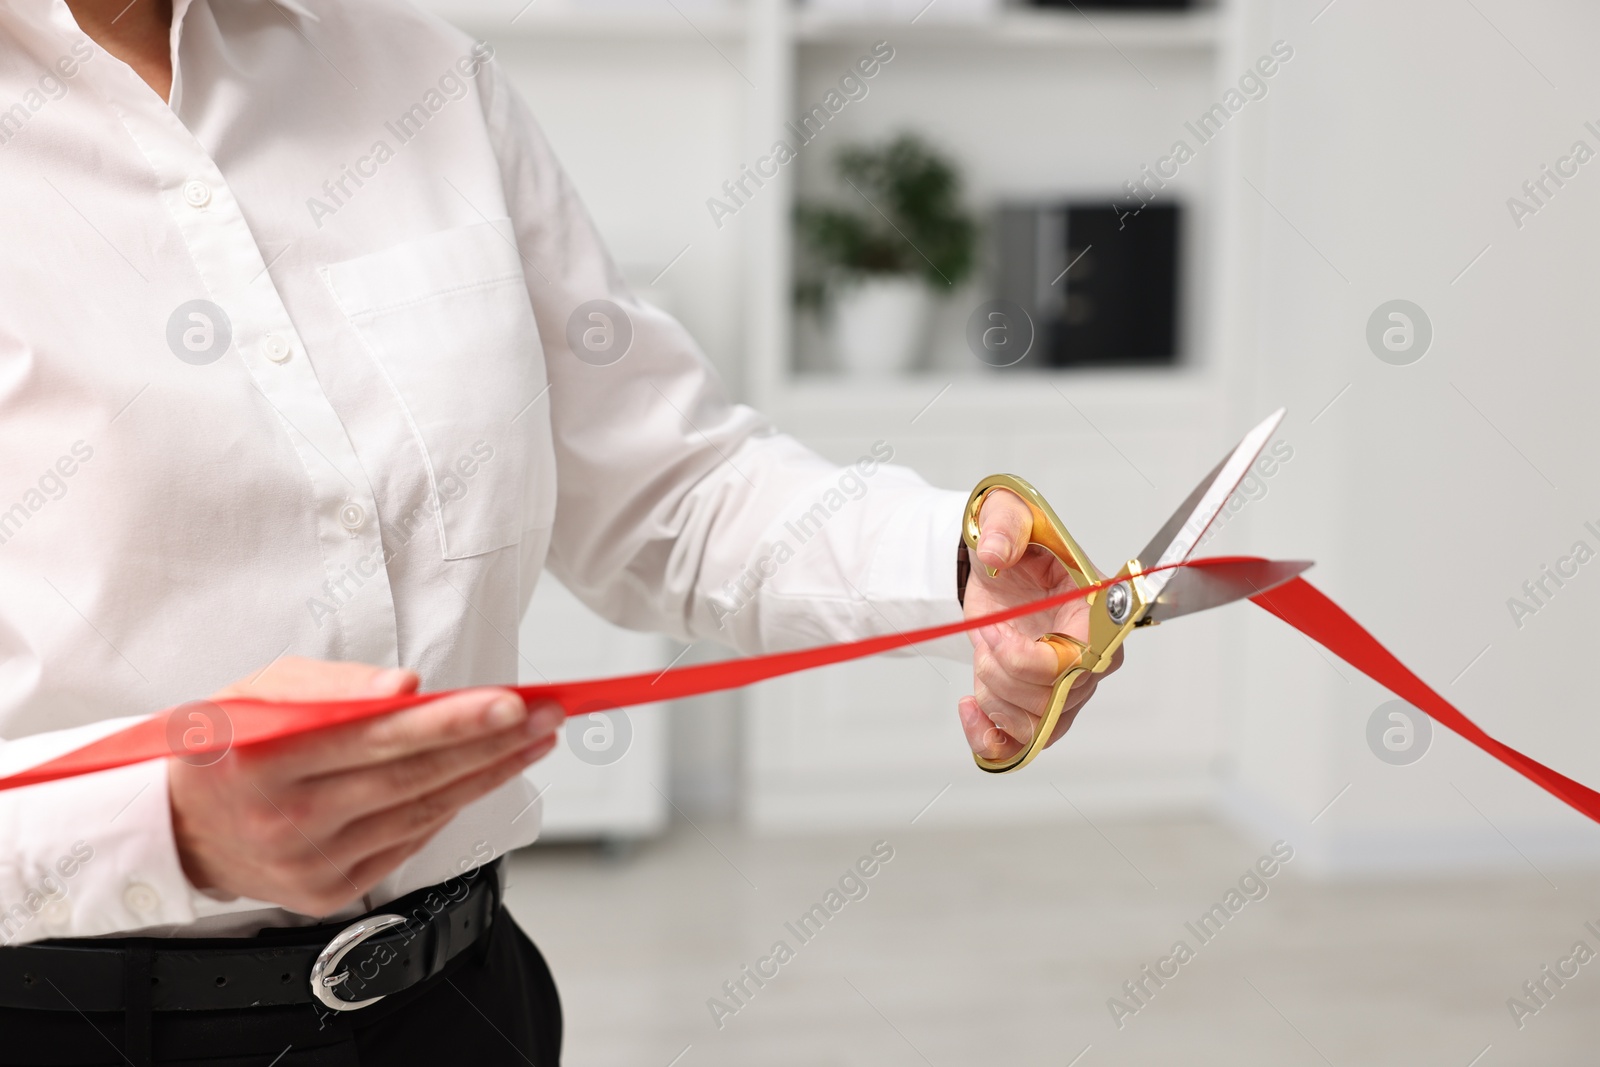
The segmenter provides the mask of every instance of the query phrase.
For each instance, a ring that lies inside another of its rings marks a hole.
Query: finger
[[[1070,728],[1083,705],[1081,701],[1076,705],[1069,705],[1063,709],[1044,747],[1049,748],[1066,733]]]
[[[999,697],[980,683],[975,686],[974,697],[980,709],[994,725],[1019,742],[1030,742],[1035,732],[1040,717],[1032,713],[1026,708]]]
[[[1017,754],[1024,746],[995,726],[979,707],[975,698],[970,696],[962,698],[958,705],[958,713],[969,746],[975,754],[991,760],[1007,759]]]
[[[1075,679],[1070,688],[1065,707],[1074,710],[1086,703],[1093,695],[1103,675],[1086,672]]]
[[[1078,714],[1093,696],[1103,674],[1086,673],[1075,679],[1069,691],[1062,713],[1045,746],[1049,747],[1068,731]]]
[[[504,785],[553,748],[556,738],[552,736],[507,755],[489,766],[422,797],[368,816],[351,824],[332,838],[331,846],[335,854],[348,857],[353,864],[421,834],[434,832],[455,817],[461,809]]]
[[[1076,665],[1081,654],[1068,643],[1046,642],[1030,638],[1012,626],[1004,624],[994,624],[979,631],[987,646],[989,655],[998,669],[1022,682],[1038,685],[1050,685],[1066,670]]]
[[[1120,664],[1120,649],[1112,661],[1112,666],[1103,672],[1085,672],[1075,678],[1069,691],[1066,707],[1074,710],[1086,703],[1093,696],[1102,680]]]
[[[441,749],[432,750],[379,765],[341,771],[303,783],[306,792],[300,801],[312,809],[334,816],[327,823],[335,833],[361,818],[415,800],[496,764],[509,754],[554,737],[565,719],[560,706],[543,703],[519,726],[484,738]]]
[[[257,772],[268,779],[302,781],[339,771],[373,766],[474,741],[520,726],[527,718],[526,704],[511,690],[486,688],[462,691],[410,708],[378,717],[302,734],[240,753],[255,764]]]
[[[333,884],[329,894],[319,898],[320,902],[291,909],[309,915],[330,916],[342,910],[375,888],[405,861],[423,849],[448,823],[449,819],[442,819],[426,830],[377,853],[360,860],[337,872],[337,882]]]
[[[213,699],[232,697],[292,701],[375,698],[415,691],[420,681],[414,671],[398,668],[385,668],[363,663],[320,661],[285,655],[277,659],[257,674],[228,686],[214,694]]]
[[[1022,557],[1028,545],[1032,530],[1032,513],[1020,497],[1007,489],[995,489],[986,495],[978,516],[979,534],[977,553],[978,561],[990,569],[1006,569],[1016,564]]]
[[[364,859],[353,865],[347,873],[348,882],[358,886],[361,894],[370,892],[405,861],[422,849],[445,824],[441,823],[432,833],[420,834]],[[332,909],[328,914],[340,910],[344,905]]]
[[[1026,709],[1031,715],[1042,716],[1047,709],[1052,696],[1054,687],[1023,682],[999,669],[992,659],[984,658],[978,660],[974,675],[974,684],[1006,701]]]
[[[386,873],[430,841],[439,832],[456,819],[461,810],[457,808],[441,814],[425,824],[409,838],[378,853],[378,857],[394,857],[387,868]],[[506,777],[507,781],[548,755],[558,742],[557,737],[548,737],[542,741],[536,742],[522,752],[517,771]],[[357,864],[357,869],[362,869],[363,865],[370,864],[371,859],[364,859]]]

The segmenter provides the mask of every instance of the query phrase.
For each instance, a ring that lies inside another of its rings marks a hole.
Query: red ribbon
[[[192,759],[234,747],[244,747],[417,706],[446,694],[428,693],[370,700],[286,703],[234,698],[183,705],[153,715],[113,734],[31,768],[0,779],[1,791],[177,755]],[[961,622],[841,644],[606,679],[513,687],[527,702],[556,702],[571,716],[731,689],[805,670],[867,657],[1056,608],[1112,583],[1106,582]],[[1400,697],[1595,821],[1600,822],[1600,794],[1492,738],[1407,668],[1339,606],[1304,579],[1299,577],[1250,599]],[[1233,557],[1191,561],[1174,566],[1202,567],[1239,560]],[[200,738],[184,736],[191,723],[199,723]]]
[[[1417,676],[1337,604],[1305,579],[1298,577],[1251,600],[1318,643],[1373,680],[1583,814],[1600,823],[1600,794],[1493,738]]]

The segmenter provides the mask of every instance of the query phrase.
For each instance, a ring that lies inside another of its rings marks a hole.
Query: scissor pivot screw
[[[1106,594],[1106,608],[1109,619],[1114,623],[1120,625],[1128,618],[1132,604],[1131,594],[1126,583],[1120,583],[1107,589]]]

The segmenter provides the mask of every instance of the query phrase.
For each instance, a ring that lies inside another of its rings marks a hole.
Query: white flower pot
[[[840,369],[853,377],[882,378],[909,373],[922,349],[933,307],[933,296],[925,282],[915,276],[875,275],[844,283],[832,290],[829,336]]]

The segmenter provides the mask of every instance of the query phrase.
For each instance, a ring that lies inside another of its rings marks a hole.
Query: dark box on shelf
[[[1146,204],[1136,214],[1101,202],[1012,205],[1001,207],[998,222],[998,297],[1022,306],[1034,323],[1034,348],[1019,367],[1048,368],[1170,365],[1178,362],[1177,315],[1179,292],[1178,262],[1181,206]]]

